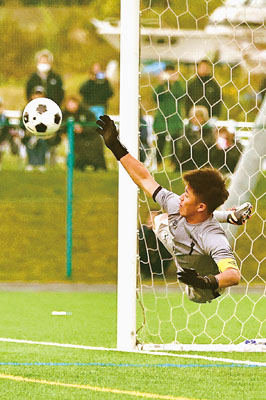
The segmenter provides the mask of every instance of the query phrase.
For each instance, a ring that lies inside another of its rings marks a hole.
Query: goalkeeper
[[[96,122],[99,126],[98,131],[102,136],[106,145],[121,163],[132,179],[146,194],[154,199],[167,213],[168,221],[164,217],[164,213],[155,220],[155,232],[160,239],[173,256],[177,267],[177,276],[179,280],[187,285],[186,289],[190,300],[200,303],[210,302],[221,294],[224,288],[240,284],[240,273],[230,245],[223,230],[216,218],[222,216],[219,222],[225,222],[229,214],[229,222],[241,224],[251,211],[251,206],[248,202],[243,212],[216,212],[213,217],[214,210],[225,202],[229,195],[222,176],[218,170],[206,168],[187,172],[183,177],[186,186],[184,193],[180,196],[163,188],[157,183],[143,164],[130,155],[125,147],[120,143],[117,130],[114,123],[108,116],[104,115]]]

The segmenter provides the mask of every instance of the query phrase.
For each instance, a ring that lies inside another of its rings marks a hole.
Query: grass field
[[[144,398],[161,399],[210,399],[254,400],[265,399],[266,385],[266,353],[236,353],[226,354],[210,353],[198,354],[199,358],[189,358],[190,354],[184,354],[177,357],[82,349],[7,342],[0,341],[0,374],[1,400],[48,399],[99,399],[103,400]],[[72,293],[54,292],[0,292],[0,316],[1,320],[0,337],[8,338],[115,348],[116,344],[116,296],[114,292],[103,293],[97,292]],[[50,312],[63,310],[73,313],[67,316],[52,316]],[[251,361],[251,365],[240,363],[247,360]],[[265,365],[258,366],[259,361]],[[216,361],[210,357],[217,357]]]
[[[171,343],[177,341],[184,344],[189,343],[203,344],[204,343],[240,343],[247,339],[266,337],[266,318],[265,314],[266,300],[261,289],[261,293],[248,293],[246,295],[227,292],[218,299],[210,304],[199,305],[188,300],[187,296],[173,290],[169,293],[160,290],[154,285],[154,294],[150,293],[144,293],[141,300],[145,310],[145,314],[146,322],[139,334],[140,339],[146,343]],[[139,327],[141,324],[141,310],[139,310]]]
[[[250,400],[265,399],[266,385],[266,354],[250,353],[246,354],[198,353],[196,358],[184,354],[162,356],[50,346],[0,341],[0,398],[9,400],[48,399],[121,399],[146,398],[174,400],[179,399],[223,399]],[[66,174],[64,170],[49,170],[44,174],[36,172],[28,174],[21,170],[4,169],[0,172],[1,180],[0,205],[1,219],[0,232],[1,242],[0,281],[35,282],[65,282]],[[0,338],[6,338],[109,348],[116,348],[116,292],[10,292],[0,291]],[[142,300],[146,310],[147,324],[140,334],[140,338],[157,342],[174,340],[176,330],[178,340],[189,344],[194,336],[197,341],[208,342],[208,335],[220,342],[227,342],[229,338],[238,342],[245,338],[266,337],[265,298],[254,293],[242,300],[242,295],[224,296],[217,302],[201,307],[182,298],[174,290],[165,297],[162,286],[158,279],[158,292],[144,293]],[[116,279],[117,255],[117,171],[75,173],[74,180],[73,256],[73,276],[71,282],[102,283],[114,283]],[[266,219],[264,182],[263,176],[256,188],[256,194],[259,199],[255,206],[256,214],[240,232],[236,250],[243,260],[242,266],[246,279],[259,283],[259,278],[255,281],[257,271],[265,278],[264,262],[265,254],[265,227],[261,219]],[[156,178],[160,183],[177,191],[182,191],[182,182],[178,175],[157,173]],[[52,311],[63,310],[72,313],[66,316],[51,316]],[[186,312],[190,315],[187,323],[188,331],[184,331]],[[138,327],[141,323],[142,313],[138,306]],[[145,214],[147,205],[142,202],[141,213]],[[150,284],[148,279],[145,283],[148,288]],[[257,270],[259,261],[262,269]],[[223,336],[219,336],[222,328]]]
[[[62,170],[50,170],[44,174],[36,172],[28,174],[23,171],[1,171],[1,190],[0,197],[1,209],[0,213],[2,223],[0,228],[2,257],[0,263],[0,280],[57,281],[62,281],[66,279],[66,263],[65,259],[66,249],[66,172]],[[75,173],[74,184],[73,229],[73,281],[82,281],[99,283],[116,281],[117,233],[117,172],[111,171],[107,173]],[[105,245],[105,252],[101,250],[103,241]]]
[[[49,170],[44,174],[37,172],[27,174],[22,170],[4,170],[0,171],[1,182],[0,201],[0,215],[1,219],[0,232],[1,257],[0,262],[0,281],[66,281],[66,172],[62,170]],[[116,283],[117,255],[117,203],[118,181],[117,171],[111,170],[107,172],[97,172],[87,171],[83,173],[74,172],[73,234],[73,282],[102,283]],[[259,276],[266,279],[265,268],[266,264],[265,231],[266,205],[265,184],[263,176],[257,185],[256,194],[259,200],[254,205],[255,214],[245,229],[241,227],[239,231],[239,236],[236,242],[236,249],[239,259],[243,261],[241,266],[243,275],[249,282],[263,283]],[[167,177],[161,172],[154,176],[161,184],[168,188],[172,187],[178,193],[182,193],[183,187],[179,174],[169,173]],[[141,212],[144,216],[148,212],[147,203],[141,202]],[[150,200],[151,209],[158,209],[158,205]]]

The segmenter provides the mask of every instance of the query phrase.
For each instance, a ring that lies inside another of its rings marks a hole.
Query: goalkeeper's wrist
[[[108,146],[109,148],[112,152],[118,161],[124,156],[127,154],[128,154],[128,150],[124,147],[118,139],[114,141],[111,146]]]
[[[219,287],[219,282],[217,278],[213,275],[209,275],[204,278],[208,281],[209,286],[211,290],[217,290]]]

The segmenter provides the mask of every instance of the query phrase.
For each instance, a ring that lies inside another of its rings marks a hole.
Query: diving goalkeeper
[[[177,276],[179,280],[187,285],[186,289],[190,300],[200,303],[209,302],[221,295],[222,291],[227,287],[240,284],[240,273],[230,245],[226,236],[217,219],[224,223],[229,215],[229,222],[241,224],[251,210],[251,206],[248,202],[244,212],[222,212],[220,219],[218,210],[213,216],[214,210],[225,202],[229,194],[226,189],[224,179],[218,170],[207,168],[190,171],[183,175],[183,179],[186,185],[184,193],[180,196],[163,188],[157,183],[143,164],[131,156],[119,140],[118,133],[114,123],[108,116],[104,115],[97,122],[98,126],[97,130],[102,135],[106,145],[121,163],[132,179],[142,190],[162,207],[167,213],[167,220],[162,213],[155,221],[155,232],[158,237],[173,256],[177,267]]]

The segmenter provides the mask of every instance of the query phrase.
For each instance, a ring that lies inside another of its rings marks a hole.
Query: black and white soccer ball
[[[50,99],[46,98],[36,98],[29,102],[24,109],[22,118],[26,129],[33,135],[39,138],[47,139],[53,136],[59,128],[61,124],[62,120],[62,113],[60,108],[55,102]]]

